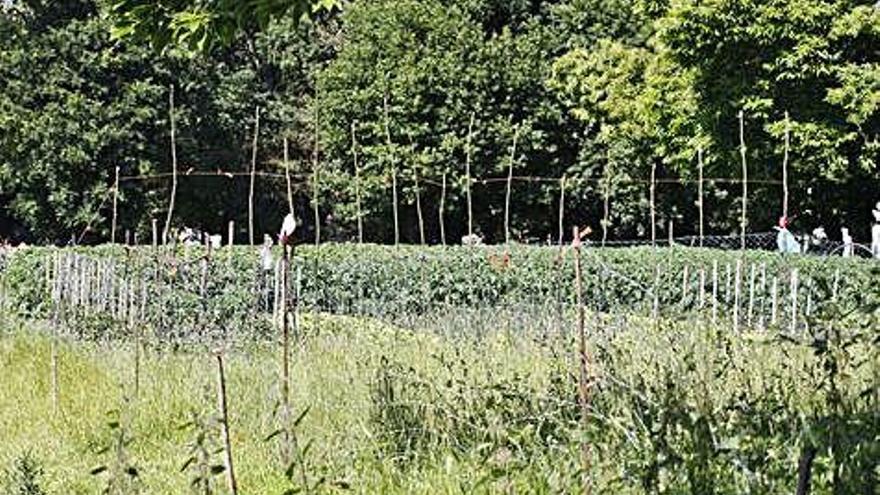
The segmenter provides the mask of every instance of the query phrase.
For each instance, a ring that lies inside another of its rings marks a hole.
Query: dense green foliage
[[[246,233],[247,183],[256,108],[262,109],[257,170],[281,173],[282,139],[289,138],[295,208],[305,223],[304,236],[314,227],[315,190],[324,239],[343,240],[356,236],[358,194],[369,241],[384,242],[393,239],[391,180],[398,179],[402,240],[417,242],[416,180],[429,242],[439,240],[440,185],[446,176],[446,231],[451,242],[467,231],[465,163],[469,154],[475,178],[504,178],[512,159],[514,176],[568,177],[565,223],[598,226],[606,187],[611,199],[610,235],[621,239],[650,233],[647,201],[651,166],[658,167],[658,226],[675,221],[677,234],[696,230],[696,149],[703,149],[707,176],[725,180],[706,183],[707,228],[720,234],[734,231],[739,223],[740,165],[737,113],[743,109],[750,184],[749,230],[766,232],[781,212],[780,178],[785,131],[790,130],[791,211],[804,231],[822,223],[835,238],[838,226],[847,225],[859,241],[868,237],[869,207],[880,198],[878,163],[880,135],[880,10],[869,0],[720,0],[706,3],[694,0],[426,1],[355,0],[299,18],[305,4],[328,6],[336,2],[225,2],[67,0],[10,2],[0,17],[0,235],[59,243],[86,232],[86,242],[108,238],[113,168],[121,166],[123,176],[163,174],[170,170],[169,91],[174,88],[181,171],[241,173],[235,177],[190,175],[181,178],[175,221],[219,232],[235,219],[240,238]],[[556,234],[558,181],[514,182],[510,223],[515,238],[534,240]],[[170,183],[166,177],[122,182],[120,225],[147,237],[151,218],[164,218]],[[490,240],[503,239],[504,182],[478,182],[472,185],[476,229]],[[284,177],[257,178],[257,234],[274,231],[286,206]],[[359,181],[355,182],[354,152],[358,154]],[[149,50],[147,38],[165,50]]]
[[[557,319],[570,312],[574,302],[575,277],[571,252],[553,248],[518,246],[505,248],[431,247],[327,244],[297,247],[292,269],[298,278],[300,305],[305,308],[336,313],[377,315],[394,321],[457,310],[495,311],[495,307]],[[667,316],[709,314],[714,293],[721,319],[729,319],[737,301],[744,321],[751,297],[754,314],[763,313],[768,326],[772,292],[776,289],[781,323],[788,311],[792,271],[798,271],[799,320],[808,312],[808,298],[815,304],[836,295],[858,307],[878,275],[873,263],[856,259],[783,256],[773,253],[752,252],[745,254],[690,248],[644,248],[614,249],[590,248],[583,251],[584,285],[590,306],[609,312],[650,315],[656,298],[659,313]],[[84,261],[75,273],[85,273],[96,285],[104,273],[117,279],[107,298],[121,297],[124,284],[134,284],[135,300],[145,297],[146,311],[158,337],[171,341],[201,335],[210,327],[219,336],[259,336],[269,334],[267,314],[271,312],[272,274],[260,271],[259,251],[245,247],[214,251],[207,266],[202,248],[162,251],[157,258],[151,249],[77,248]],[[11,303],[21,315],[49,317],[52,313],[50,284],[59,256],[72,251],[49,248],[32,248],[16,252],[8,261],[4,276]],[[85,315],[81,332],[102,338],[112,320]],[[736,289],[736,264],[741,259],[740,289]],[[209,307],[207,321],[196,310]],[[700,308],[700,286],[706,303]]]

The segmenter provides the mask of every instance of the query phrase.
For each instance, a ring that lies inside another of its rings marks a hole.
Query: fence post
[[[228,247],[232,247],[234,244],[235,223],[234,220],[230,220],[228,224]]]
[[[753,316],[754,303],[755,291],[755,281],[756,273],[754,264],[750,264],[749,287],[748,313],[747,318],[747,323],[750,328],[752,326]]]
[[[789,196],[788,185],[788,175],[787,171],[789,158],[790,136],[790,123],[788,110],[785,113],[785,137],[784,154],[782,170],[783,202],[783,212],[782,216],[786,218],[788,217],[788,200]]]
[[[471,147],[475,113],[471,112],[466,145],[466,194],[467,204],[468,226],[468,236],[473,236],[473,222],[472,199],[471,157],[472,147]]]
[[[116,240],[117,218],[117,210],[119,190],[119,181],[120,167],[116,165],[115,170],[115,176],[113,190],[112,222],[111,225],[111,244],[115,244]]]
[[[392,145],[390,133],[390,128],[388,102],[388,95],[386,90],[383,100],[384,122],[386,145],[388,149],[389,159],[391,165],[392,183],[392,204],[394,235],[394,245],[397,246],[400,240],[399,225],[398,202],[397,179],[396,166],[392,151]]]
[[[255,242],[254,231],[254,201],[255,189],[256,167],[258,148],[258,142],[260,123],[260,109],[258,105],[255,110],[255,123],[252,148],[252,155],[249,187],[248,210],[248,220],[249,224],[248,233],[250,246],[254,246]]]
[[[739,331],[740,304],[741,294],[741,281],[742,259],[737,259],[735,270],[734,293],[733,323],[734,332]]]
[[[516,154],[516,150],[519,132],[519,125],[514,125],[514,133],[508,172],[506,196],[505,203],[505,243],[510,244],[510,205],[512,189],[513,171]]]
[[[712,283],[712,296],[713,300],[712,311],[712,320],[713,326],[717,322],[718,299],[718,263],[717,259],[713,260]]]
[[[668,225],[669,247],[673,247],[674,243],[674,224],[672,220],[669,220]]]
[[[558,244],[561,250],[563,245],[564,231],[564,214],[565,198],[566,178],[564,174],[560,179],[560,196],[559,203],[558,226]]]
[[[702,148],[698,146],[698,196],[699,218],[699,244],[702,248],[704,244],[704,205],[703,182],[703,157]]]
[[[361,199],[360,170],[358,161],[356,128],[357,122],[352,122],[351,128],[352,138],[352,150],[355,179],[355,189],[356,211],[358,234],[358,242],[362,244],[363,242],[363,221]],[[291,206],[291,214],[292,212],[292,204]]]
[[[745,236],[746,236],[747,218],[747,208],[748,174],[746,156],[746,148],[744,134],[744,112],[740,109],[739,116],[740,142],[740,150],[742,161],[742,203],[741,226],[741,249],[745,249],[746,245]]]
[[[652,246],[656,246],[656,219],[655,200],[656,178],[656,163],[652,163],[651,171],[650,192],[650,205],[651,227],[651,242]]]
[[[224,461],[229,491],[234,495],[238,493],[236,480],[234,472],[228,412],[225,374],[222,353],[218,352],[216,355],[217,366],[218,406],[221,419],[221,426],[224,456]]]
[[[170,84],[169,101],[170,137],[171,145],[172,167],[172,189],[169,202],[169,206],[165,224],[162,236],[162,244],[167,243],[174,211],[178,180],[178,170],[176,148],[176,131],[174,115],[175,106],[174,105],[174,86]]]
[[[792,334],[796,331],[797,319],[797,311],[798,289],[798,273],[797,269],[793,269],[791,273],[791,286],[790,290],[791,300],[791,315],[790,330]]]
[[[154,218],[151,219],[152,233],[152,246],[154,251],[156,251],[158,247],[158,227],[157,220]]]
[[[700,274],[699,281],[700,279],[699,296],[699,308],[702,310],[705,306],[705,269],[701,266],[700,270]]]
[[[577,327],[579,342],[579,404],[581,412],[582,427],[587,427],[590,410],[589,401],[590,376],[589,371],[589,362],[586,342],[585,319],[585,313],[583,301],[583,291],[582,272],[580,256],[580,232],[576,225],[573,229],[573,253],[575,269],[575,282],[577,313]],[[583,474],[582,480],[584,492],[589,494],[590,484],[590,446],[584,439],[581,443],[581,455]]]
[[[441,190],[441,194],[438,211],[439,219],[439,225],[441,241],[441,245],[445,246],[447,244],[446,240],[445,221],[445,205],[447,185],[447,173],[444,171],[442,175]]]
[[[771,288],[771,325],[775,325],[777,323],[778,303],[778,275],[774,275]]]

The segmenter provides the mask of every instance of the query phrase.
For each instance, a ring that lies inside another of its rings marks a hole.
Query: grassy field
[[[363,318],[305,315],[303,338],[294,351],[292,365],[292,414],[284,422],[279,411],[279,350],[269,343],[252,343],[226,352],[232,452],[241,493],[458,493],[576,493],[588,482],[595,493],[794,493],[798,463],[804,452],[814,448],[813,493],[875,493],[880,475],[880,428],[877,387],[880,370],[876,342],[829,340],[824,353],[807,343],[783,342],[767,334],[733,334],[694,321],[590,320],[590,407],[586,412],[578,407],[576,339],[568,333],[536,336],[526,328],[507,328],[478,337],[443,336],[427,331],[396,328]],[[62,341],[58,346],[60,401],[54,411],[50,375],[52,340],[40,325],[6,321],[0,340],[0,457],[5,493],[91,494],[110,487],[112,493],[207,493],[197,480],[199,469],[222,464],[217,416],[216,362],[208,349],[175,350],[148,345],[143,349],[138,394],[134,390],[134,346],[123,342]],[[292,464],[282,462],[284,435],[271,434],[300,415]],[[29,477],[25,459],[43,472],[35,479],[42,491],[19,491]],[[224,472],[211,476],[210,493],[226,493]],[[200,444],[208,454],[182,469]],[[124,474],[128,466],[137,468],[136,479]],[[100,465],[109,469],[91,474]]]

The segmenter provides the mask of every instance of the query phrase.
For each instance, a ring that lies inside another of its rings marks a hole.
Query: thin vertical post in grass
[[[766,298],[766,263],[762,262],[760,270],[760,287],[759,291],[761,300],[758,318],[758,326],[761,331],[763,331],[765,327]]]
[[[702,266],[700,269],[700,274],[699,278],[700,282],[699,291],[699,308],[702,310],[705,306],[705,287],[706,277],[705,270]]]
[[[741,288],[741,281],[742,261],[741,259],[737,259],[735,270],[734,293],[733,322],[733,329],[736,333],[739,329],[740,310]]]
[[[704,242],[704,200],[703,183],[704,185],[703,176],[703,154],[702,147],[698,147],[698,204],[699,226],[699,246],[703,248]]]
[[[420,244],[423,245],[426,243],[424,221],[421,200],[420,185],[419,181],[418,164],[414,162],[413,166],[414,182],[416,205],[417,219],[420,238]],[[414,152],[412,145],[411,147],[412,152]]]
[[[726,263],[725,268],[726,281],[725,282],[725,300],[728,304],[731,300],[731,288],[732,272],[730,263]]]
[[[771,286],[771,319],[770,321],[771,325],[775,325],[777,323],[778,305],[778,277],[774,275]]]
[[[606,243],[608,235],[608,231],[610,226],[610,208],[611,180],[610,175],[606,170],[606,175],[604,187],[602,231],[603,229],[602,240],[602,247],[604,247]]]
[[[53,264],[54,268],[52,276],[48,278],[50,285],[53,302],[53,311],[51,352],[50,361],[51,401],[54,415],[59,413],[59,392],[58,359],[57,343],[58,337],[58,327],[60,323],[60,316],[63,293],[61,284],[63,279],[61,271],[62,262],[57,251],[54,256],[54,260]],[[68,276],[65,272],[63,275],[66,278]]]
[[[782,183],[783,193],[782,216],[787,219],[788,216],[788,202],[789,198],[788,179],[788,166],[790,142],[790,125],[789,112],[785,111],[785,118],[784,143],[784,154],[782,168]]]
[[[235,222],[234,220],[230,220],[228,224],[228,231],[227,235],[228,239],[228,246],[231,247],[234,245],[235,229]]]
[[[751,327],[753,320],[755,289],[756,272],[754,264],[751,264],[749,274],[749,293],[748,298],[747,321],[747,325]]]
[[[652,163],[650,185],[650,207],[651,229],[651,241],[652,247],[656,245],[656,207],[655,203],[656,183],[656,163]]]
[[[169,235],[174,211],[178,181],[178,169],[176,149],[176,130],[174,114],[175,110],[174,99],[174,86],[170,84],[169,99],[170,140],[171,144],[172,170],[172,188],[169,202],[169,206],[162,236],[162,243],[164,244],[168,242]]]
[[[253,138],[249,188],[248,205],[248,227],[249,245],[254,247],[255,243],[254,212],[255,207],[254,203],[256,174],[256,167],[258,151],[258,144],[260,124],[260,106],[255,107],[255,120]]]
[[[152,245],[154,252],[158,249],[158,228],[157,219],[153,218],[151,219],[152,241]]]
[[[315,226],[315,244],[319,245],[321,241],[321,223],[319,207],[320,201],[319,195],[320,191],[319,172],[320,135],[319,108],[317,98],[315,102],[314,117],[313,162],[313,207]]]
[[[575,273],[575,283],[577,314],[577,330],[579,342],[579,388],[578,386],[582,425],[586,431],[588,425],[590,408],[589,399],[590,378],[589,373],[589,362],[587,350],[585,323],[585,310],[583,302],[583,279],[580,252],[580,232],[576,225],[573,229],[573,238],[572,245]],[[582,440],[581,449],[583,476],[582,480],[584,493],[590,493],[590,452],[589,445],[586,440]]]
[[[681,289],[682,295],[682,306],[686,303],[689,293],[689,265],[685,265],[683,270],[682,279],[682,285]]]
[[[797,322],[798,287],[798,273],[797,269],[793,269],[791,273],[790,284],[791,317],[790,328],[791,333],[796,332]]]
[[[397,179],[396,167],[392,150],[392,144],[390,132],[389,112],[388,103],[388,95],[386,89],[383,99],[384,126],[388,158],[391,168],[392,184],[392,207],[393,217],[394,239],[394,245],[398,246],[400,238],[399,227],[398,202]]]
[[[356,129],[357,127],[357,122],[356,121],[351,124],[352,146],[352,153],[354,170],[355,184],[355,199],[356,215],[358,234],[358,242],[362,244],[363,242],[363,223],[360,173],[360,168],[358,160],[357,139]],[[292,212],[292,199],[291,201],[291,214]]]
[[[746,147],[744,135],[744,113],[741,109],[739,116],[740,151],[742,162],[742,194],[741,219],[740,223],[741,227],[741,250],[746,248],[747,209],[748,177],[748,173],[746,157]]]
[[[564,174],[560,179],[560,189],[558,221],[558,244],[560,249],[562,248],[564,236],[564,224],[565,200],[566,178]]]
[[[659,292],[660,272],[660,268],[659,264],[655,264],[655,271],[653,285],[652,290],[653,296],[652,313],[652,317],[654,321],[654,325],[656,326],[659,315]]]
[[[832,300],[835,301],[838,299],[839,290],[840,276],[840,269],[835,269],[833,281],[832,286]]]
[[[288,139],[286,136],[283,140],[283,162],[285,174],[286,190],[286,194],[288,205],[288,213],[294,214],[293,196],[292,187],[292,181],[290,172],[289,151],[289,144]]]
[[[669,220],[668,225],[668,241],[669,247],[673,247],[674,243],[674,224],[672,220]]]
[[[510,243],[510,206],[512,189],[513,171],[515,161],[517,144],[519,133],[519,125],[514,125],[514,133],[508,170],[507,185],[505,201],[505,243],[509,245]]]
[[[282,415],[285,427],[283,450],[283,462],[286,467],[290,462],[290,441],[288,429],[288,424],[290,416],[290,315],[289,311],[290,275],[290,246],[282,245],[283,255],[281,280],[282,332]]]
[[[718,263],[717,259],[713,260],[712,283],[712,321],[713,325],[717,322],[718,302]]]
[[[472,197],[472,184],[471,167],[472,145],[473,129],[475,117],[475,113],[473,111],[470,116],[466,146],[466,169],[465,176],[468,223],[468,237],[473,236],[473,220]]]
[[[230,433],[226,384],[223,356],[221,351],[216,353],[217,373],[217,382],[218,406],[221,419],[221,429],[224,453],[224,462],[227,481],[229,490],[233,495],[237,495],[238,491],[234,470],[231,441]]]
[[[115,244],[116,240],[117,218],[117,214],[119,187],[119,181],[120,167],[116,165],[115,170],[115,176],[113,190],[112,220],[111,225],[111,244]]]
[[[439,227],[440,231],[441,245],[446,246],[445,215],[445,205],[447,186],[447,173],[444,171],[442,175],[441,186],[441,192],[438,211],[439,219]]]

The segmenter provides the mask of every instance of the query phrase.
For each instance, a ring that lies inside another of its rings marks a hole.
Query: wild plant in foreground
[[[92,469],[90,473],[95,476],[104,476],[106,481],[102,493],[109,495],[134,495],[139,493],[139,480],[140,474],[138,468],[131,462],[128,449],[133,440],[122,420],[119,411],[113,410],[108,413],[109,418],[107,425],[110,431],[110,442],[96,452],[99,456],[107,456],[107,462]]]
[[[1,486],[4,494],[11,495],[45,495],[46,492],[40,487],[40,479],[43,475],[43,469],[39,462],[34,458],[30,452],[26,451],[16,459],[11,467],[6,472]]]

